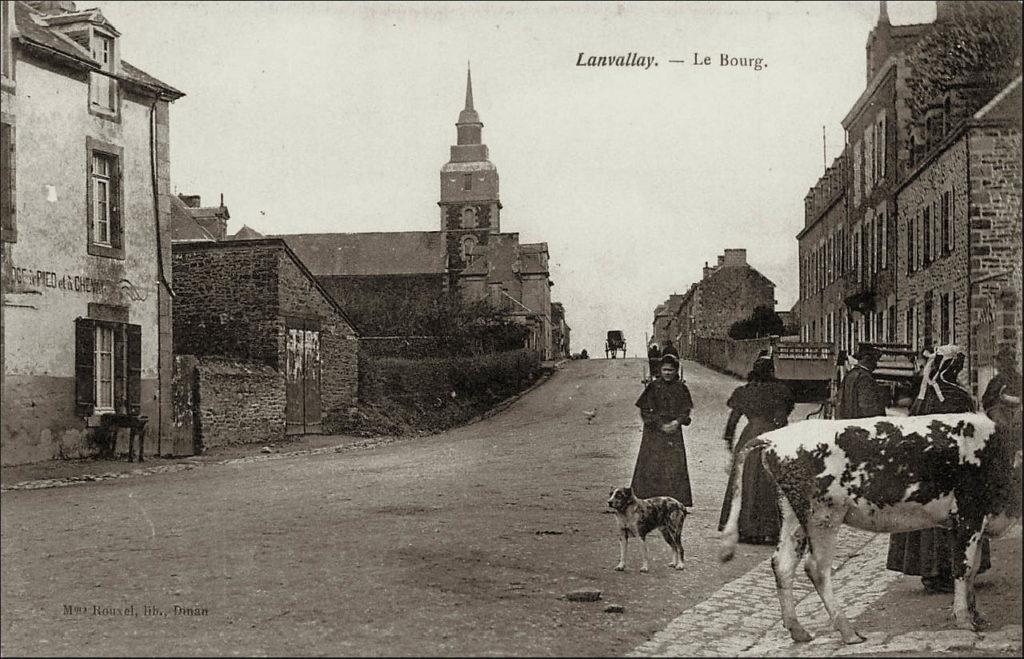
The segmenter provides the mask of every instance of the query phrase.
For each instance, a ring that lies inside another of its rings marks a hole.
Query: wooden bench
[[[148,416],[121,414],[103,414],[101,418],[101,424],[98,430],[98,437],[101,448],[100,457],[105,457],[111,459],[116,459],[116,451],[117,429],[122,428],[128,428],[130,432],[128,446],[128,461],[133,462],[133,451],[136,438],[138,439],[138,462],[144,462],[143,454],[145,433],[148,420]]]

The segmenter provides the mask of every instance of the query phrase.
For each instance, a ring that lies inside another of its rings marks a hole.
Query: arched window
[[[471,262],[473,258],[474,251],[478,243],[476,236],[469,235],[462,238],[460,252],[461,252],[462,260],[467,264]]]
[[[477,227],[477,213],[475,208],[471,207],[466,207],[462,209],[460,217],[460,224],[461,228],[473,228]]]

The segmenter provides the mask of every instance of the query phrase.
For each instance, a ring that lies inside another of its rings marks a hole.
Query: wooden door
[[[320,357],[319,324],[314,320],[289,319],[286,325],[286,434],[291,435],[318,433],[322,432],[321,417],[320,380]]]

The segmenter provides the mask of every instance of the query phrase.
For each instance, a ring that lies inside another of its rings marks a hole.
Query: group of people
[[[660,351],[654,345],[649,353],[652,379],[636,403],[643,421],[643,434],[631,485],[637,497],[672,496],[688,508],[693,505],[682,427],[690,425],[693,400],[681,376],[679,358],[670,342]],[[773,362],[769,355],[762,352],[753,365],[745,384],[734,390],[727,403],[731,411],[722,437],[733,456],[739,455],[748,442],[766,432],[785,426],[796,402],[790,388],[775,377]],[[920,577],[928,592],[952,592],[953,545],[949,531],[939,528],[892,534],[887,561],[888,569]],[[970,412],[977,411],[970,392],[958,382],[967,357],[962,349],[954,344],[926,351],[920,386],[908,413],[915,415]],[[743,502],[739,523],[740,541],[749,544],[777,544],[781,522],[775,485],[760,461],[760,450],[749,453],[743,474]],[[875,347],[863,344],[853,357],[854,366],[845,373],[838,394],[836,417],[844,419],[886,416],[888,395],[873,375],[882,353]],[[1005,395],[1021,397],[1021,374],[1016,368],[1016,351],[1013,345],[1004,345],[996,354],[996,373],[987,386],[981,400],[984,411],[989,412]],[[732,497],[732,478],[731,474],[718,524],[721,531],[727,521]],[[979,573],[991,568],[989,544],[985,539]],[[743,416],[748,420],[738,440],[734,442],[735,430]]]

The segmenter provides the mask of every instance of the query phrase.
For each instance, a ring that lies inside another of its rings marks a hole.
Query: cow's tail
[[[767,446],[768,441],[762,438],[756,438],[751,441],[738,453],[734,457],[733,464],[731,505],[728,518],[725,526],[721,533],[721,542],[719,552],[719,562],[728,562],[733,558],[739,537],[738,528],[740,512],[742,503],[743,479],[744,468],[746,460],[751,451]]]

